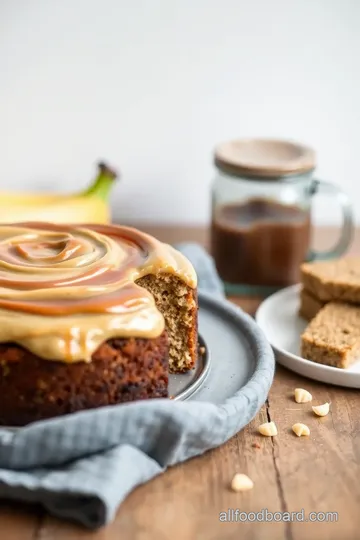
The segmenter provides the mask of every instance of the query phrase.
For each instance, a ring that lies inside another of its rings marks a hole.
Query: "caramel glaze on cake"
[[[0,425],[23,425],[33,421],[96,407],[141,399],[168,396],[168,372],[187,372],[195,365],[197,354],[197,280],[193,267],[181,253],[146,234],[128,227],[92,225],[68,226],[43,223],[21,223],[0,226]]]

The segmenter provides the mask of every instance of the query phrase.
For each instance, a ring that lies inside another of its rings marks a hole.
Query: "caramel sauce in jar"
[[[279,287],[296,283],[299,278],[299,269],[301,264],[305,259],[309,250],[311,229],[309,213],[295,206],[281,204],[270,200],[258,198],[242,203],[236,203],[219,206],[214,213],[211,226],[211,249],[220,277],[226,282],[233,284],[243,284]]]

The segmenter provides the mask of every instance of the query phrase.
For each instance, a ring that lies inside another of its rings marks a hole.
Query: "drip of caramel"
[[[157,337],[164,331],[164,318],[158,310],[153,297],[149,292],[134,282],[147,274],[173,273],[190,287],[195,288],[197,284],[196,274],[192,266],[184,256],[173,248],[134,228],[108,225],[67,226],[36,222],[0,225],[0,342],[14,342],[26,348],[44,359],[72,362],[83,360],[90,361],[92,355],[102,342],[115,337],[131,337],[152,338]]]

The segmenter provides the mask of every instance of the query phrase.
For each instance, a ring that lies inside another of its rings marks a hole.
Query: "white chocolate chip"
[[[277,433],[277,428],[274,422],[273,421],[271,422],[265,423],[259,426],[258,431],[264,436],[276,436],[278,432]]]
[[[246,475],[237,473],[233,478],[231,484],[231,489],[236,492],[245,491],[252,489],[254,485],[253,481]]]
[[[310,430],[308,426],[304,424],[300,423],[297,423],[292,426],[293,433],[294,432],[298,437],[305,436],[309,436],[310,434]]]
[[[312,401],[312,397],[311,393],[304,389],[300,388],[296,388],[294,392],[295,401],[298,403],[307,403],[311,401]]]
[[[312,409],[314,413],[318,416],[326,416],[329,412],[330,408],[330,404],[327,402],[323,404],[318,406],[312,406]]]

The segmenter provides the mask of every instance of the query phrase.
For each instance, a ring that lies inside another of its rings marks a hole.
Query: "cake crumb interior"
[[[192,368],[196,362],[197,350],[197,305],[196,292],[188,286],[175,275],[167,273],[160,273],[156,275],[148,275],[136,281],[136,283],[147,290],[153,295],[157,307],[164,317],[170,344],[169,349],[169,368],[170,372],[179,372],[186,371]]]

